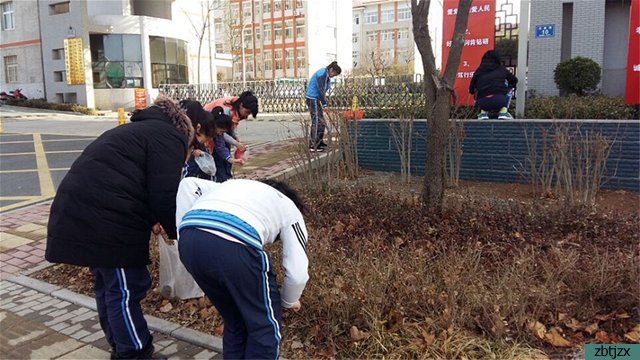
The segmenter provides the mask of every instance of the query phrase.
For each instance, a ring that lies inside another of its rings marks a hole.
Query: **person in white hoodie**
[[[281,307],[297,311],[301,308],[300,298],[308,279],[307,234],[303,214],[305,207],[297,193],[285,183],[272,180],[259,181],[240,179],[234,179],[220,183],[194,178],[184,178],[180,184],[177,197],[177,218],[183,214],[179,227],[179,252],[182,263],[217,309],[224,319],[223,355],[224,359],[278,359],[281,336]],[[280,238],[282,242],[282,263],[285,275],[281,290],[277,289],[276,275],[264,246],[273,243]]]

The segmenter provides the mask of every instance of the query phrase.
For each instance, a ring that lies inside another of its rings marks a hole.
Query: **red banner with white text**
[[[632,0],[631,5],[629,39],[626,78],[625,103],[630,104],[640,104],[640,0]]]
[[[464,45],[454,84],[454,88],[457,98],[457,104],[462,105],[473,105],[474,101],[473,96],[468,91],[470,82],[474,72],[479,65],[482,57],[486,51],[494,49],[495,35],[495,0],[473,0],[469,13],[468,24],[466,33],[464,37]],[[444,0],[443,11],[442,71],[444,71],[451,47],[456,18],[457,14],[458,0]]]

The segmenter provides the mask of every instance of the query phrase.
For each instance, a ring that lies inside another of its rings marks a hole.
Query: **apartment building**
[[[412,29],[411,8],[409,1],[386,0],[353,0],[352,29],[352,60],[354,71],[361,71],[365,72],[374,69],[388,68],[394,65],[409,66],[408,71],[413,72],[414,50],[414,45]]]
[[[0,91],[8,92],[19,87],[25,95],[31,98],[45,98],[44,87],[44,77],[42,67],[40,28],[38,22],[38,13],[34,11],[35,1],[1,1],[0,8],[2,13],[0,33],[0,45],[2,65],[0,67]]]
[[[231,0],[225,16],[216,18],[216,47],[218,51],[228,52],[232,54],[233,70],[228,79],[239,80],[297,78],[308,78],[310,74],[336,60],[347,71],[351,66],[350,56],[351,50],[350,35],[351,3],[347,1],[335,0]]]
[[[213,47],[215,35],[213,27],[205,25],[213,21],[213,7],[219,2],[207,0],[0,0],[2,12],[2,88],[22,87],[25,95],[31,98],[44,98],[48,101],[74,103],[101,109],[134,108],[134,88],[146,89],[147,103],[158,94],[158,87],[164,84],[178,83],[215,82],[217,69],[232,65],[229,59],[217,55]]]

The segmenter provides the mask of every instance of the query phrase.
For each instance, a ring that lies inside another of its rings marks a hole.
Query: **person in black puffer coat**
[[[477,70],[475,71],[470,84],[469,92],[475,95],[476,105],[481,111],[477,119],[489,119],[488,111],[499,111],[498,119],[514,119],[508,111],[509,104],[513,94],[513,90],[519,80],[501,64],[499,53],[494,50],[490,50],[485,53]]]
[[[112,349],[112,358],[143,359],[151,358],[154,350],[152,339],[139,304],[152,284],[148,270],[150,230],[157,234],[164,229],[170,238],[176,238],[175,199],[188,146],[192,142],[194,131],[190,120],[171,99],[160,96],[151,107],[138,112],[131,117],[131,123],[119,126],[104,133],[88,146],[73,164],[58,189],[50,211],[45,259],[53,263],[63,263],[89,267],[94,277],[96,302],[101,326]]]

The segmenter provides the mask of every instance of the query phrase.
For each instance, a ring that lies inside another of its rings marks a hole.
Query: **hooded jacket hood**
[[[192,143],[194,136],[194,129],[191,121],[184,111],[172,100],[166,96],[161,94],[154,100],[154,105],[150,107],[135,113],[131,118],[131,122],[141,121],[151,119],[166,121],[168,120],[177,130],[185,136],[188,144]]]
[[[501,63],[500,56],[498,52],[494,50],[488,50],[483,56],[480,64],[478,68],[475,72],[481,74],[490,72],[500,67]]]

